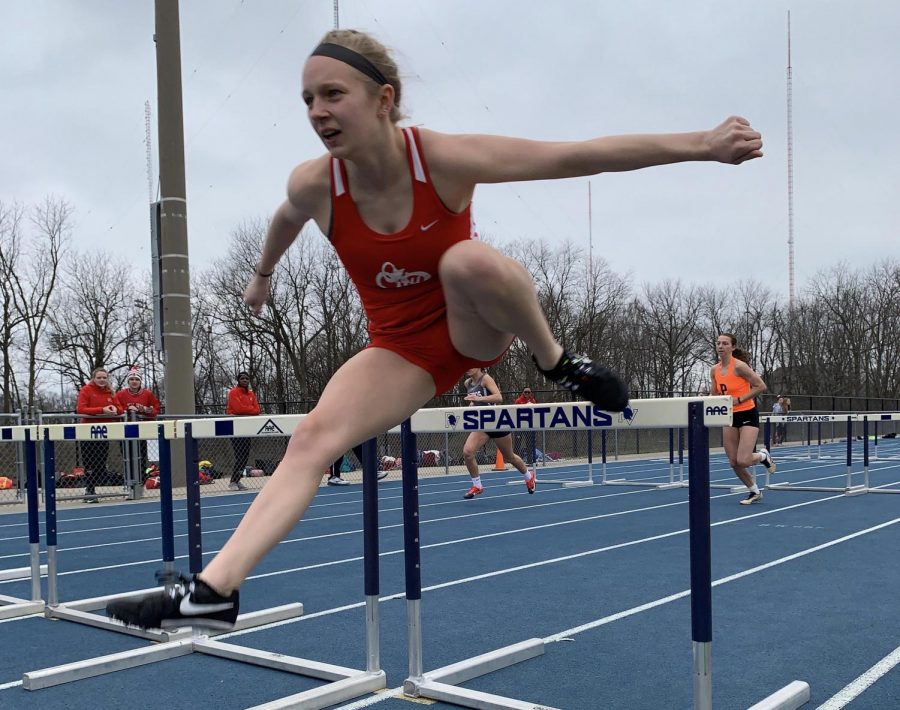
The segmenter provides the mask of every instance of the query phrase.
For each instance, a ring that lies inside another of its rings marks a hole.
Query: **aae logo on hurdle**
[[[473,431],[490,430],[510,430],[595,428],[612,426],[612,416],[595,406],[588,404],[583,405],[569,405],[497,408],[489,407],[475,407],[461,411],[448,411],[444,413],[445,428],[457,430]]]
[[[90,439],[108,439],[108,431],[107,426],[103,425],[92,425],[90,428]]]
[[[728,406],[707,406],[704,413],[708,416],[719,415],[728,415]]]
[[[263,425],[257,432],[257,435],[268,434],[274,435],[277,434],[283,434],[284,433],[280,427],[270,418]]]

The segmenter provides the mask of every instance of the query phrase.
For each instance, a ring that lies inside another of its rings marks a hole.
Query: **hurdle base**
[[[407,679],[404,684],[404,694],[413,697],[421,697],[479,710],[534,710],[539,707],[543,710],[559,710],[550,706],[477,691],[435,681]],[[411,682],[415,682],[415,692],[410,692],[406,689]]]
[[[208,636],[192,636],[147,647],[25,673],[23,677],[23,687],[27,690],[37,690],[196,653],[204,654],[250,664],[270,669],[330,681],[326,685],[258,706],[265,709],[286,708],[307,708],[311,710],[330,706],[386,687],[386,674],[382,671],[361,671],[349,668],[211,640]]]
[[[36,614],[43,614],[45,607],[45,603],[41,600],[30,601],[4,595],[0,595],[0,620],[16,618]]]
[[[358,672],[354,675],[342,680],[334,681],[319,687],[249,708],[248,710],[281,710],[290,708],[296,710],[315,710],[328,707],[354,699],[364,695],[382,690],[387,687],[386,675],[384,671],[375,672]]]
[[[537,484],[539,487],[545,485],[558,485],[564,488],[574,488],[587,487],[595,484],[592,480],[575,481],[567,480],[554,480],[538,479]],[[507,485],[523,486],[523,482],[519,480],[507,481]]]
[[[31,577],[32,571],[31,567],[22,567],[20,568],[16,568],[0,570],[0,581],[23,580],[29,579]],[[47,575],[47,564],[42,564],[39,569],[39,573],[42,577]]]
[[[458,687],[458,684],[542,655],[546,649],[543,639],[533,638],[424,673],[421,677],[409,677],[404,681],[403,690],[404,695],[416,698],[420,697],[447,702],[462,706],[487,710],[506,708],[514,710],[533,710],[537,707],[547,710],[555,710],[547,706]]]
[[[650,488],[659,490],[681,488],[686,487],[685,483],[675,481],[662,483],[654,483],[634,481],[629,481],[626,479],[610,479],[603,482],[603,485],[615,486],[636,487]]]
[[[860,485],[848,487],[805,486],[794,485],[787,483],[777,483],[766,486],[766,490],[776,490],[786,491],[784,490],[816,492],[840,493],[848,496],[852,496],[866,494],[873,491],[864,485]]]
[[[810,698],[810,687],[807,682],[799,681],[794,681],[772,694],[758,703],[752,706],[749,710],[793,710],[802,706],[809,702]]]

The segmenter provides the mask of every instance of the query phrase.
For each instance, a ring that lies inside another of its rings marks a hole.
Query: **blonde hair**
[[[367,33],[351,29],[336,29],[326,33],[319,43],[330,43],[340,45],[360,54],[370,61],[384,76],[386,80],[394,89],[394,103],[391,108],[390,119],[395,124],[405,117],[400,109],[402,91],[402,86],[397,65],[389,51],[383,44]],[[370,79],[373,94],[376,93],[375,82]]]

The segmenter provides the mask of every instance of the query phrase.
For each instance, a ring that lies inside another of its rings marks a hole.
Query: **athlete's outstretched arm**
[[[306,163],[295,167],[288,181],[288,197],[276,210],[269,224],[256,270],[244,292],[243,297],[254,316],[259,314],[268,297],[270,286],[270,276],[281,257],[296,239],[302,228],[311,219],[308,207],[316,193],[317,172],[313,163]]]
[[[476,184],[576,177],[608,172],[630,171],[652,166],[691,161],[713,161],[732,164],[739,164],[762,156],[762,139],[745,118],[733,116],[711,130],[688,133],[631,135],[603,137],[585,141],[550,142],[486,135],[453,135],[423,131],[428,155],[437,163],[436,168],[448,178]]]

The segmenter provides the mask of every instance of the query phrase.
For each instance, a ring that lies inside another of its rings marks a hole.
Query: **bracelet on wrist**
[[[275,271],[272,271],[268,273],[265,273],[261,272],[258,268],[256,270],[256,274],[261,277],[264,278],[268,278],[272,276],[274,272]]]

